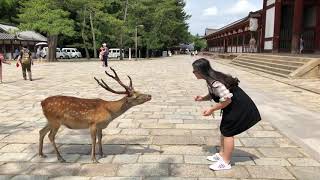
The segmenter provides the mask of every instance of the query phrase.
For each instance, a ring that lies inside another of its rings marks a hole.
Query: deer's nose
[[[152,96],[151,95],[146,96],[149,97],[147,98],[151,100],[152,98]]]

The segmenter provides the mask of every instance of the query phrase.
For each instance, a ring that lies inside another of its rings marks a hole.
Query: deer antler
[[[116,91],[112,89],[101,79],[101,83],[95,76],[94,78],[100,86],[107,90],[108,91],[109,91],[116,94],[128,94],[127,91]]]
[[[128,94],[126,95],[131,96],[132,94],[133,89],[132,84],[132,80],[129,75],[128,77],[130,80],[130,85],[129,87],[122,83],[122,82],[118,76],[116,72],[113,68],[110,67],[110,69],[114,72],[114,76],[110,74],[106,71],[105,72],[107,75],[117,81],[121,86],[125,88],[126,91],[116,91],[112,89],[101,79],[101,83],[98,79],[94,77],[94,78],[100,86],[107,90],[108,91],[109,91],[116,94]]]

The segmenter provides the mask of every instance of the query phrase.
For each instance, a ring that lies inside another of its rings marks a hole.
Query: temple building
[[[221,28],[210,34],[206,34],[204,38],[207,40],[208,50],[212,52],[231,52],[235,53],[242,52],[271,52],[275,53],[279,52],[292,53],[299,53],[301,49],[303,53],[320,53],[320,0],[264,0],[262,9],[258,11],[249,13],[248,16]]]
[[[20,31],[17,27],[9,25],[1,24],[0,25],[0,50],[5,53],[6,58],[11,59],[14,57],[14,53],[15,49],[20,48],[22,47],[20,46],[27,46],[33,53],[36,51],[35,46],[36,43],[43,42],[47,42],[47,38],[40,34],[36,32],[32,31]]]

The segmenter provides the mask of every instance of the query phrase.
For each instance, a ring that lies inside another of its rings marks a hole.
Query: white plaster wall
[[[273,37],[274,33],[274,29],[275,17],[275,7],[271,8],[266,11],[266,18],[265,33],[265,38],[268,38]]]
[[[272,50],[273,48],[273,41],[265,41],[264,44],[264,49],[267,50]]]
[[[275,3],[275,0],[267,0],[267,6],[271,5]]]

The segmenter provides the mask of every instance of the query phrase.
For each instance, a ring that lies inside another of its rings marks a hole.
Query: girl
[[[0,83],[2,83],[2,63],[9,64],[11,63],[9,62],[7,62],[4,57],[4,55],[0,50]]]
[[[221,137],[220,139],[221,143],[220,152],[206,158],[209,160],[215,162],[215,163],[209,166],[210,169],[215,170],[222,170],[231,169],[230,161],[234,147],[234,136],[247,130],[261,120],[261,118],[258,110],[254,103],[248,95],[238,86],[239,80],[223,73],[214,70],[210,65],[209,61],[203,58],[197,60],[192,64],[193,68],[193,72],[197,79],[202,79],[206,80],[209,92],[209,94],[205,96],[196,96],[194,101],[201,101],[214,100],[216,104],[204,111],[202,116],[209,116],[215,111],[220,109],[223,111],[221,124],[220,125]]]

